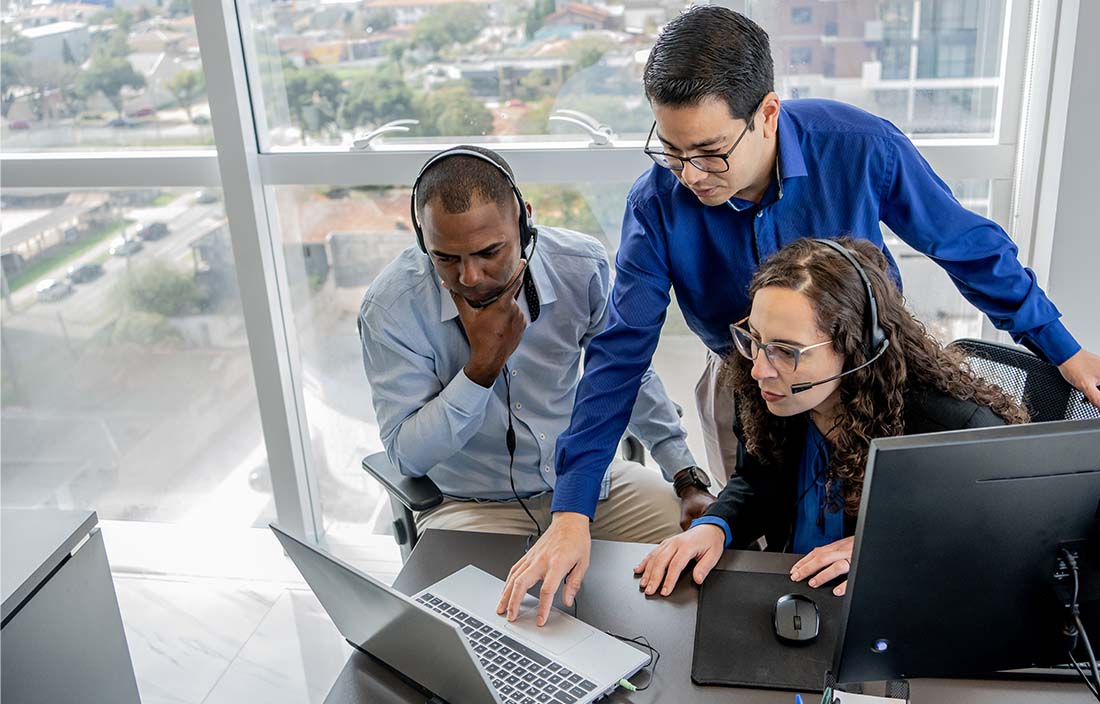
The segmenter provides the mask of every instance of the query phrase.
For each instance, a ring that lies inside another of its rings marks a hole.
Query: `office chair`
[[[424,511],[439,505],[444,500],[441,492],[432,480],[426,476],[420,477],[406,477],[394,466],[383,451],[365,457],[362,461],[363,469],[382,484],[388,493],[393,517],[393,535],[400,548],[403,561],[407,560],[419,538],[414,518],[414,512]],[[628,434],[622,439],[621,450],[623,459],[635,461],[641,464],[645,464],[645,449],[637,438]]]
[[[1084,394],[1065,381],[1057,367],[1041,359],[1022,347],[969,338],[963,338],[950,343],[948,347],[962,350],[972,371],[979,377],[996,385],[1022,403],[1030,414],[1032,422],[1041,422],[1100,418],[1100,410],[1088,402]]]

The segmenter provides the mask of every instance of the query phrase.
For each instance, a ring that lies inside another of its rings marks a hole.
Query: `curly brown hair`
[[[843,377],[839,388],[841,409],[828,436],[831,444],[829,478],[842,480],[845,513],[854,517],[858,511],[870,441],[875,438],[904,435],[905,396],[914,389],[924,389],[987,406],[1010,425],[1029,421],[1028,413],[1008,394],[973,373],[959,350],[945,349],[907,309],[903,296],[887,273],[887,259],[879,248],[869,241],[842,237],[836,241],[848,249],[865,270],[877,300],[879,323],[890,343],[877,362]],[[853,369],[869,359],[865,340],[866,290],[855,268],[834,249],[816,244],[813,239],[800,239],[783,248],[760,268],[750,283],[750,300],[761,288],[774,286],[801,292],[811,301],[818,330],[832,338],[832,347],[845,361],[845,369]],[[746,450],[762,460],[777,463],[783,461],[792,420],[770,414],[750,373],[752,362],[733,353],[725,359],[720,381],[734,389]]]

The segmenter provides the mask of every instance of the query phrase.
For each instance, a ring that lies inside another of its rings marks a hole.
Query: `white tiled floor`
[[[322,702],[351,651],[267,529],[245,529],[200,535],[170,526],[124,522],[103,521],[102,526],[125,630],[143,704],[221,704]],[[398,549],[389,536],[363,536],[364,546],[329,545],[331,552],[382,581],[391,583],[401,566]],[[158,555],[147,555],[147,545],[158,545]]]

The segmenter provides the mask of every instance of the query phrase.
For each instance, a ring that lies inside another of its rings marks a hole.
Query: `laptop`
[[[495,613],[504,582],[473,566],[467,566],[409,598],[324,551],[270,524],[272,530],[342,635],[353,645],[437,697],[458,704],[515,704],[533,702],[560,704],[588,704],[614,691],[620,680],[632,676],[648,663],[650,656],[557,609],[541,629],[535,623],[538,600],[527,594],[515,623]]]

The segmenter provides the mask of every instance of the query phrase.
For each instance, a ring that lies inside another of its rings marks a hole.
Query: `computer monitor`
[[[850,573],[833,670],[838,682],[864,682],[905,678],[955,676],[1067,663],[1066,611],[1059,598],[1073,577],[1059,567],[1058,548],[1067,545],[1079,555],[1081,615],[1095,650],[1100,644],[1100,420],[1032,424],[879,439],[871,443]]]

